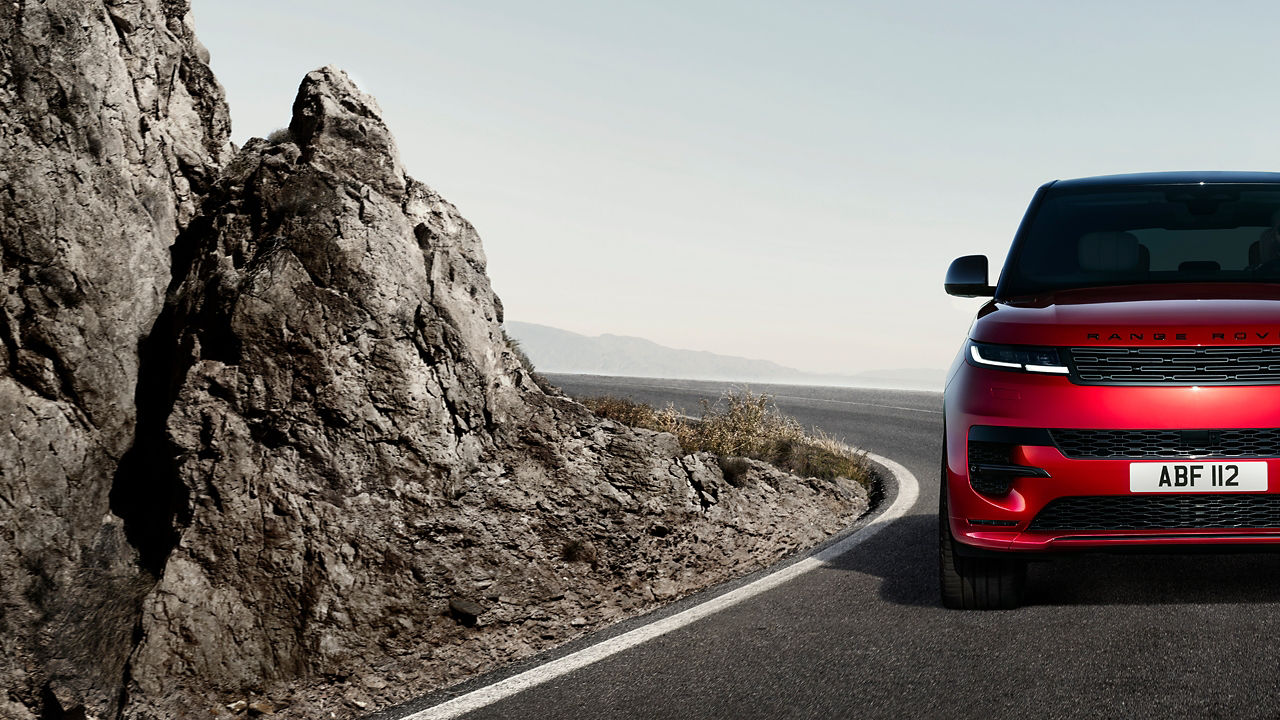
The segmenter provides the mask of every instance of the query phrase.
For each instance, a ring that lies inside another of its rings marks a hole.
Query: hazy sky
[[[194,0],[196,24],[230,102],[236,142],[285,126],[298,81],[310,69],[335,62],[379,100],[410,173],[443,193],[477,226],[484,240],[491,278],[511,318],[586,333],[637,335],[671,346],[769,359],[800,369],[841,372],[890,367],[946,367],[976,306],[944,295],[940,282],[954,256],[985,252],[999,265],[1034,188],[1050,179],[1135,171],[1182,169],[1280,170],[1280,97],[1271,70],[1277,66],[1280,3],[1132,2],[720,2],[647,0],[632,2],[436,2],[293,0]]]

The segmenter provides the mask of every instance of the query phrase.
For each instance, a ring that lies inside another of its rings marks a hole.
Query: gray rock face
[[[115,711],[140,595],[151,584],[137,566],[138,537],[163,535],[169,519],[122,510],[123,520],[109,511],[116,469],[134,441],[139,347],[161,310],[170,274],[169,245],[194,213],[198,195],[210,184],[227,141],[228,121],[221,90],[206,65],[207,55],[192,33],[187,4],[179,0],[44,0],[0,3],[0,361],[0,673],[0,717],[85,709],[92,716]],[[147,550],[145,560],[154,567],[164,553]]]
[[[865,492],[853,482],[805,483],[757,464],[742,489],[729,486],[709,456],[683,456],[673,437],[601,422],[575,402],[539,391],[502,341],[500,304],[489,286],[478,235],[452,205],[405,173],[376,105],[335,68],[308,74],[295,102],[289,142],[251,141],[230,164],[179,244],[188,258],[160,324],[177,354],[155,377],[179,378],[167,424],[188,519],[156,589],[146,600],[141,643],[132,659],[129,715],[166,716],[191,707],[221,708],[251,693],[268,693],[295,718],[351,712],[309,681],[364,675],[360,685],[384,690],[358,702],[385,703],[579,634],[586,626],[612,620],[753,567],[826,535],[865,509]]]
[[[139,697],[174,692],[173,669],[187,670],[202,683],[234,689],[309,672],[336,674],[378,647],[393,616],[421,619],[422,588],[408,567],[420,537],[407,528],[500,470],[492,458],[497,427],[521,427],[529,416],[515,363],[500,347],[499,315],[473,228],[436,194],[405,176],[375,104],[337,70],[309,74],[300,91],[291,128],[295,141],[274,145],[255,140],[233,161],[186,237],[192,260],[164,321],[172,326],[177,363],[159,375],[181,377],[167,431],[178,453],[176,472],[191,499],[190,520],[146,609],[144,640],[132,667]]]

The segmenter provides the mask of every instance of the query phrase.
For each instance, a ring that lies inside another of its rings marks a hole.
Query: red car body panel
[[[1069,496],[1131,495],[1128,470],[1135,459],[1069,459],[1054,446],[1016,446],[1012,463],[1043,469],[1050,477],[1018,477],[1007,495],[995,497],[975,492],[969,481],[968,437],[973,426],[1119,430],[1280,428],[1280,385],[1125,386],[1077,384],[1067,376],[1004,371],[973,365],[962,350],[948,378],[945,402],[946,434],[945,478],[951,531],[958,542],[971,548],[1020,552],[1050,552],[1142,546],[1156,547],[1274,545],[1280,551],[1280,529],[1233,529],[1107,530],[1037,532],[1026,529],[1034,517],[1053,499]],[[1280,284],[1183,284],[1119,287],[1061,292],[1040,298],[986,304],[979,313],[968,337],[979,342],[1055,347],[1250,346],[1280,345]],[[1280,494],[1280,459],[1266,458],[1270,493]],[[1015,523],[1006,527],[973,524],[973,520]],[[1161,460],[1178,461],[1186,457],[1168,457]]]

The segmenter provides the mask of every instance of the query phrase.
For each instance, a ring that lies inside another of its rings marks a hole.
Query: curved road
[[[936,521],[941,395],[934,393],[754,385],[751,389],[773,394],[780,408],[803,422],[906,465],[921,483],[919,500],[909,513],[837,561],[710,617],[467,715],[471,718],[616,718],[943,717],[947,718],[1280,717],[1280,555],[1082,556],[1031,565],[1026,606],[1016,611],[960,612],[939,607],[936,582]],[[715,399],[727,385],[701,382],[557,376],[552,379],[573,396],[613,393],[660,405],[670,402],[698,415],[700,398]]]

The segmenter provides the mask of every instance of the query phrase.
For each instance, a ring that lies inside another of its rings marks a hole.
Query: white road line
[[[735,589],[674,614],[657,620],[485,687],[480,688],[427,709],[403,716],[398,720],[447,720],[481,708],[559,677],[697,621],[781,585],[825,564],[854,549],[911,509],[918,499],[919,485],[913,474],[896,461],[868,452],[866,457],[883,465],[895,476],[898,486],[898,495],[886,511],[862,528],[836,543],[799,561]]]

